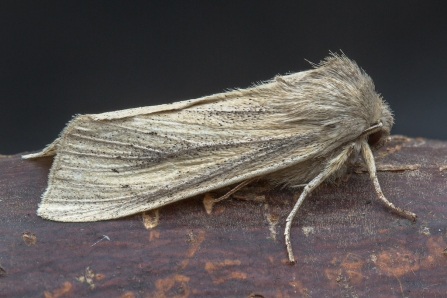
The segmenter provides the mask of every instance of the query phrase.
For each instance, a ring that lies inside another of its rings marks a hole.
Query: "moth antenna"
[[[330,176],[334,172],[340,168],[346,161],[353,149],[354,143],[345,147],[342,152],[328,162],[324,170],[306,185],[303,190],[300,196],[286,220],[286,225],[284,233],[287,250],[290,264],[294,264],[295,262],[293,252],[290,240],[290,232],[292,221],[298,210],[304,201],[307,195]]]
[[[370,127],[362,132],[361,136],[365,136],[369,135],[378,131],[383,127],[383,123],[380,121],[376,124]]]
[[[367,142],[368,141],[362,141],[362,155],[365,162],[369,171],[370,177],[373,182],[376,193],[379,199],[386,205],[391,209],[397,213],[410,218],[415,221],[417,217],[414,213],[395,206],[395,205],[386,199],[381,189],[376,173],[376,168],[374,158],[371,150]]]
[[[226,199],[239,190],[252,182],[260,178],[256,177],[254,178],[248,179],[244,181],[235,187],[224,195],[213,201],[213,203],[219,202]]]

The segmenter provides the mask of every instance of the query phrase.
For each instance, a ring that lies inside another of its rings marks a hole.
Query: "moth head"
[[[380,124],[382,124],[380,128],[376,129],[371,133],[367,135],[368,143],[372,149],[376,149],[382,147],[386,143],[390,133],[392,127],[394,122],[393,115],[388,105],[383,99],[379,98],[379,102],[377,110],[378,111],[376,120],[370,126],[371,128]]]

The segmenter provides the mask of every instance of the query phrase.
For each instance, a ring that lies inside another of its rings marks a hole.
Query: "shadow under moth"
[[[238,184],[234,189],[218,200],[224,199],[253,180],[261,179],[290,188],[305,187],[286,220],[285,241],[290,262],[295,262],[289,237],[292,220],[308,194],[323,182],[332,182],[346,174],[352,160],[363,159],[379,199],[396,212],[415,220],[416,214],[397,207],[384,197],[378,181],[372,151],[385,143],[393,123],[393,117],[388,105],[375,90],[372,79],[351,60],[344,55],[333,54],[310,70],[281,76],[246,89],[239,89],[191,100],[162,105],[137,108],[99,114],[78,115],[73,118],[55,141],[40,152],[23,156],[28,159],[55,155],[47,188],[36,213],[43,218],[65,222],[87,222],[118,218],[153,209],[226,186]]]

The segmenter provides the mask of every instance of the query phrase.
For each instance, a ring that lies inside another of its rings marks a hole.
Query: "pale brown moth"
[[[66,222],[83,222],[113,219],[153,209],[200,194],[238,183],[236,190],[256,179],[264,179],[275,185],[291,187],[305,187],[286,221],[285,240],[290,262],[294,262],[290,238],[291,222],[308,194],[323,182],[332,182],[346,173],[352,160],[363,157],[379,199],[395,212],[416,219],[415,214],[395,206],[384,197],[377,178],[374,158],[371,151],[383,145],[389,135],[393,122],[393,117],[388,105],[376,91],[372,80],[355,62],[342,55],[333,54],[310,70],[281,76],[247,89],[240,89],[177,103],[74,117],[56,140],[39,153],[24,155],[25,159],[56,155],[50,172],[48,185],[37,212],[42,218]],[[221,199],[231,196],[233,190]]]

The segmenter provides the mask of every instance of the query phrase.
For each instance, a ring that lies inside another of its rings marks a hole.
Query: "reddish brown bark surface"
[[[7,297],[212,297],[247,296],[283,297],[447,297],[447,238],[447,142],[399,137],[394,137],[392,141],[375,154],[379,169],[385,170],[378,175],[385,196],[398,206],[411,210],[419,216],[414,223],[391,212],[377,199],[371,182],[367,174],[352,174],[337,186],[322,186],[306,201],[294,220],[291,233],[292,243],[297,264],[293,266],[288,264],[283,235],[285,220],[297,196],[291,190],[271,189],[260,183],[245,188],[230,199],[214,205],[210,214],[206,212],[202,196],[193,198],[161,208],[158,212],[150,212],[116,220],[90,223],[64,223],[48,221],[36,216],[36,210],[42,193],[46,187],[51,158],[35,161],[21,160],[20,155],[0,156],[0,297]]]

